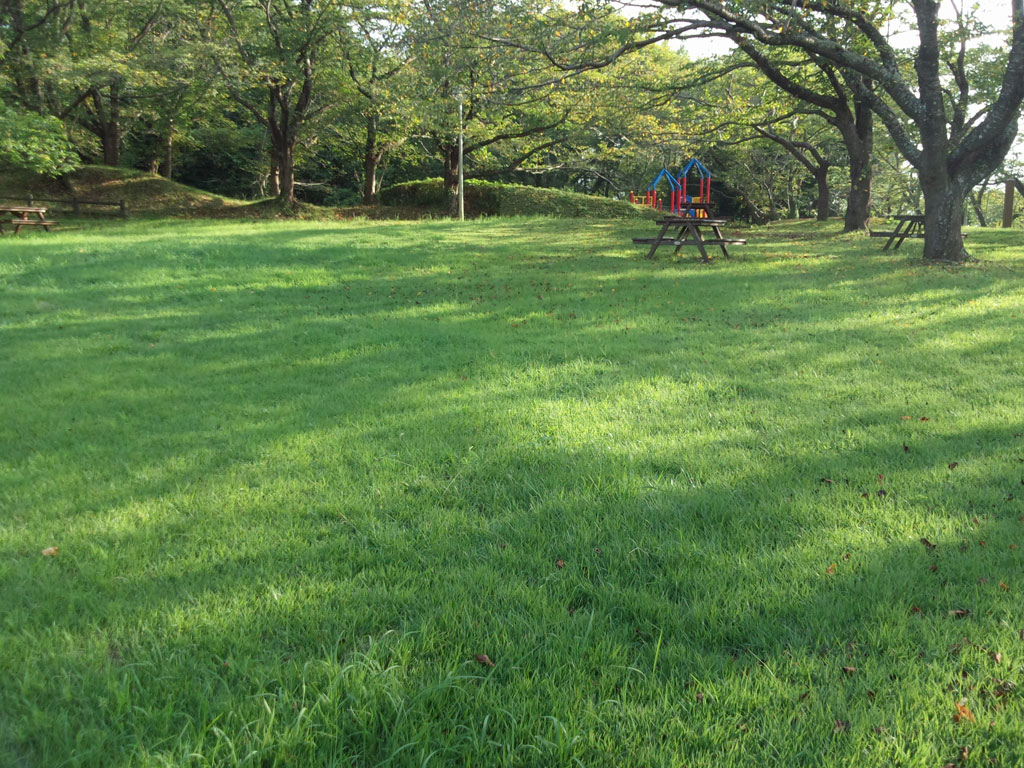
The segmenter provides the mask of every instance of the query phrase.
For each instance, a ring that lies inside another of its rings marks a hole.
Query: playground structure
[[[699,218],[707,218],[708,212],[706,206],[710,204],[711,180],[711,173],[697,158],[691,158],[677,176],[666,169],[662,169],[648,186],[642,197],[630,192],[630,202],[662,211],[666,199],[659,196],[657,187],[664,178],[669,182],[668,206],[670,214],[678,216],[686,215]],[[688,177],[695,168],[698,176],[698,196],[688,194]],[[705,207],[700,208],[687,208],[688,203],[702,203]]]

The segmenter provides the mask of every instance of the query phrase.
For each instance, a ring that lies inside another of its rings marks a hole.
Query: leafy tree
[[[270,140],[271,193],[287,204],[295,201],[295,154],[300,138],[314,134],[326,115],[344,98],[337,88],[342,78],[338,31],[346,28],[350,18],[349,8],[335,0],[213,0],[209,22],[210,50],[229,96],[267,129]]]
[[[1005,54],[999,58],[999,87],[989,106],[981,108],[971,102],[972,88],[965,54],[972,27],[960,13],[956,30],[945,39],[941,31],[938,0],[916,0],[895,4],[878,0],[715,0],[690,0],[677,4],[662,0],[674,13],[683,33],[698,28],[747,44],[800,51],[857,77],[846,76],[846,84],[879,115],[905,159],[916,169],[924,197],[926,222],[925,257],[933,260],[962,261],[968,258],[961,233],[964,200],[969,190],[1000,164],[1015,139],[1024,91],[1024,15],[1020,0],[1008,0],[1013,10],[1013,28]],[[910,54],[915,75],[914,82],[905,73],[902,54],[885,37],[883,25],[893,18],[893,6],[909,6],[917,26],[918,44]],[[844,33],[853,35],[853,44],[844,42]],[[949,71],[954,87],[947,88]]]
[[[72,170],[78,166],[78,155],[66,137],[63,124],[56,118],[18,110],[0,103],[0,164],[29,170],[44,175],[55,177]]]
[[[409,50],[409,32],[407,24],[410,11],[405,0],[386,0],[382,3],[362,7],[355,12],[351,25],[356,37],[354,44],[344,46],[348,74],[357,92],[362,98],[358,106],[358,117],[363,125],[362,157],[363,203],[370,206],[376,202],[379,167],[384,158],[403,144],[416,132],[418,121],[410,106],[415,103],[410,66],[412,56]],[[350,30],[339,30],[339,35],[347,36]]]

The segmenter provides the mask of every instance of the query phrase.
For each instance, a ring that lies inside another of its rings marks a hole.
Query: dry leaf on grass
[[[41,550],[41,555],[48,557],[56,557],[59,552],[59,546],[52,546]]]
[[[490,667],[495,667],[496,665],[488,656],[487,654],[478,654],[473,658],[482,665]]]
[[[961,722],[962,720],[966,720],[970,722],[975,722],[975,717],[969,708],[963,702],[959,702],[955,704],[957,712],[954,716],[954,722]]]

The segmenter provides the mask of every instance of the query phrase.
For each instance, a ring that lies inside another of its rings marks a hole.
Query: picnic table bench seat
[[[696,245],[698,241],[690,239],[685,240],[664,238],[660,240],[656,237],[635,238],[631,238],[634,244],[652,244],[656,242],[665,245],[671,244],[676,246],[685,245]],[[706,238],[701,241],[704,245],[739,244],[747,244],[747,239],[731,238]]]
[[[906,234],[893,231],[886,231],[872,230],[869,234],[870,237],[891,237],[895,235],[902,235],[907,238],[924,238],[924,232],[917,232]]]

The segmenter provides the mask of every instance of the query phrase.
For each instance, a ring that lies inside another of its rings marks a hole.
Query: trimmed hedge
[[[654,212],[623,201],[560,190],[482,181],[467,181],[465,187],[465,208],[468,216],[488,215],[493,216],[541,215],[576,218],[642,218],[651,216]],[[382,190],[379,197],[381,203],[386,206],[431,209],[442,215],[447,215],[445,196],[441,180],[436,178],[399,184]]]

